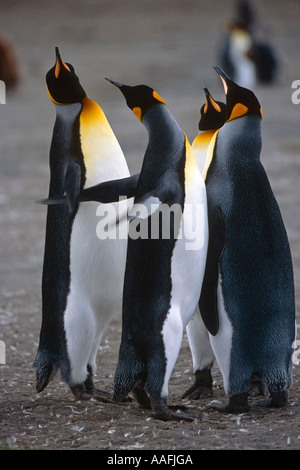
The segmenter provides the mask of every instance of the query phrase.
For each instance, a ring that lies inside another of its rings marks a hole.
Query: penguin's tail
[[[42,392],[46,387],[52,379],[58,370],[58,366],[50,359],[46,351],[39,351],[33,364],[36,369],[36,389],[38,393]]]
[[[119,359],[116,370],[114,378],[114,386],[113,401],[120,401],[127,397],[128,394],[134,387],[146,374],[146,365],[140,359],[136,357],[134,361],[130,360],[127,355],[126,359],[122,361],[122,355]]]

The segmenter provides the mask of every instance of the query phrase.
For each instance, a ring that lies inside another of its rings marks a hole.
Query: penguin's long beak
[[[55,50],[56,56],[55,73],[55,77],[58,78],[61,70],[61,67],[63,67],[70,72],[72,71],[70,69],[62,59],[60,55],[59,49],[56,45]]]
[[[220,107],[212,97],[208,89],[205,86],[204,90],[206,98],[206,103],[204,109],[204,113],[206,113],[208,109],[208,106],[211,105],[217,112],[221,112],[221,108]]]
[[[220,77],[222,81],[224,88],[225,95],[227,95],[228,91],[228,82],[231,81],[231,80],[221,68],[217,66],[215,66],[213,67]]]
[[[206,99],[206,102],[204,107],[204,111],[205,115],[207,113],[210,99],[211,96],[208,89],[205,86],[204,90]]]
[[[122,90],[122,87],[123,89],[126,85],[120,83],[115,81],[108,77],[105,77],[105,79],[114,85],[121,90]]]
[[[206,98],[209,99],[210,95],[210,93],[208,89],[208,88],[205,87],[204,90]]]
[[[122,84],[111,79],[112,78],[105,77],[105,79],[117,87],[121,92],[125,98],[128,106],[133,112],[135,114],[139,121],[142,121],[142,111],[141,107],[137,106],[131,106],[128,100],[128,97],[134,87],[127,85]]]

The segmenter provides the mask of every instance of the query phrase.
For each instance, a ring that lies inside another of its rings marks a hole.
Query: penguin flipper
[[[171,186],[166,184],[160,189],[156,189],[145,194],[140,198],[135,200],[133,205],[129,208],[128,213],[130,219],[134,219],[137,215],[137,211],[139,218],[145,219],[153,214],[164,204],[170,205],[172,200],[174,200],[177,193],[176,185]]]
[[[128,216],[129,216],[131,220],[137,217],[137,213],[139,214],[139,218],[146,219],[156,211],[162,203],[162,202],[159,197],[156,196],[151,193],[138,201],[135,201],[133,205],[129,208],[128,212]]]
[[[217,334],[219,328],[219,324],[217,300],[217,290],[219,279],[219,260],[226,243],[226,223],[224,215],[220,207],[219,207],[208,215],[209,225],[209,239],[207,257],[205,272],[202,287],[199,303],[200,312],[204,323],[209,332],[214,336]]]
[[[128,198],[135,196],[138,181],[139,177],[139,173],[134,175],[120,179],[107,181],[91,187],[84,189],[80,192],[79,199],[80,202],[89,201],[94,201],[102,203],[118,202],[120,197],[124,196]]]
[[[72,213],[78,203],[80,192],[81,169],[79,164],[72,160],[68,164],[64,180],[64,187],[65,191],[63,195],[51,196],[47,199],[40,200],[39,203],[47,205],[51,205],[68,204],[69,210]]]
[[[118,202],[120,197],[124,196],[130,198],[135,196],[139,174],[136,174],[129,177],[113,180],[106,181],[90,187],[83,189],[79,192],[77,202],[84,202],[93,201],[103,203]],[[67,195],[68,188],[65,195],[55,196],[40,201],[40,203],[48,205],[64,204],[69,203]],[[74,194],[74,200],[78,189],[74,188],[71,194]],[[75,167],[69,170],[75,172]],[[69,195],[70,203],[73,198]],[[66,180],[73,179],[68,177],[68,179],[66,174]]]
[[[65,195],[61,195],[63,196],[51,197],[47,199],[43,199],[39,201],[37,201],[38,203],[46,205],[52,205],[67,204],[67,199]]]
[[[65,193],[66,201],[68,205],[70,212],[74,212],[73,211],[78,203],[79,195],[80,191],[81,173],[81,169],[79,164],[72,160],[71,160],[68,165],[65,177],[64,184]]]

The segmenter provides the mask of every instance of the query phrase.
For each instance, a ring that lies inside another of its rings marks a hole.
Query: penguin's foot
[[[278,408],[286,406],[288,402],[288,394],[287,390],[280,391],[276,391],[276,392],[270,390],[270,397],[265,400],[258,401],[258,405],[261,406],[272,408]]]
[[[195,377],[193,385],[181,396],[181,399],[187,398],[193,400],[201,398],[208,398],[213,395],[212,382],[211,369],[204,369],[202,370],[197,370],[195,373]]]
[[[88,400],[92,398],[92,394],[88,391],[87,390],[84,383],[83,384],[79,384],[72,386],[70,386],[70,388],[74,396],[76,401],[81,400]]]
[[[151,405],[150,400],[143,386],[141,385],[137,385],[133,387],[132,393],[134,398],[141,407],[147,409],[151,409]]]
[[[100,390],[94,388],[90,390],[86,388],[85,383],[81,384],[78,384],[74,386],[70,386],[70,388],[74,396],[76,401],[81,400],[89,400],[93,398],[99,401],[106,402],[112,402],[112,396],[113,395],[108,392]]]
[[[112,402],[112,395],[108,392],[96,389],[93,382],[93,376],[91,367],[88,364],[87,371],[88,369],[88,374],[87,378],[84,383],[75,385],[76,386],[70,386],[70,388],[75,397],[75,400],[88,400],[93,398],[99,401],[106,402]]]
[[[248,393],[244,393],[240,394],[229,397],[229,402],[225,405],[220,405],[213,403],[209,406],[214,409],[220,412],[227,413],[241,413],[249,411],[250,407],[248,403]]]
[[[112,394],[108,392],[94,388],[92,392],[91,393],[91,397],[99,401],[107,403],[108,402],[112,402],[113,400]]]
[[[171,411],[168,407],[166,398],[162,398],[156,399],[150,397],[150,401],[154,419],[155,418],[164,421],[180,421],[182,420],[191,422],[198,418],[198,416],[189,415],[184,413],[180,413]]]

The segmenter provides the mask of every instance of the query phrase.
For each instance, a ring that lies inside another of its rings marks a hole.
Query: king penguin
[[[145,85],[131,86],[121,84],[108,79],[112,83],[122,92],[129,107],[145,127],[148,133],[148,143],[140,173],[136,182],[134,203],[130,211],[129,231],[123,295],[122,324],[122,333],[118,361],[115,373],[113,400],[118,401],[124,399],[131,390],[139,405],[152,409],[154,417],[163,420],[194,419],[183,413],[172,412],[167,406],[168,383],[180,349],[184,329],[191,318],[198,302],[204,273],[208,239],[205,185],[189,143],[185,134],[170,113],[163,99],[151,88]],[[96,197],[97,187],[91,190],[87,189],[81,193]]]
[[[265,34],[261,29],[262,23],[257,14],[252,3],[248,0],[237,0],[236,5],[236,10],[233,19],[228,23],[227,27],[228,31],[222,41],[222,45],[220,55],[221,64],[224,71],[237,83],[241,86],[252,89],[257,83],[270,84],[275,82],[278,77],[280,66],[276,49],[270,42],[268,38],[264,38]]]
[[[203,104],[200,110],[200,118],[198,126],[199,132],[192,142],[192,149],[195,155],[201,172],[204,170],[207,157],[208,146],[215,132],[225,123],[226,117],[226,105],[222,102],[214,100],[208,89],[209,88],[204,88],[205,96],[205,104]]]
[[[194,376],[194,384],[185,391],[181,398],[193,399],[206,398],[211,397],[213,393],[212,385],[213,383],[211,371],[214,361],[214,355],[210,343],[209,334],[204,324],[199,309],[198,305],[196,310],[186,329],[187,335],[192,357]],[[199,132],[193,141],[192,148],[200,170],[203,174],[207,164],[209,165],[210,160],[209,153],[209,146],[214,134],[226,121],[226,107],[225,103],[214,100],[208,88],[204,88],[205,96],[205,102],[200,109],[200,119],[198,125]]]
[[[243,87],[252,88],[256,85],[256,71],[254,62],[249,55],[254,43],[252,31],[255,18],[253,7],[249,0],[237,0],[236,11],[233,19],[227,24],[226,28],[228,31],[222,41],[222,47],[220,57],[222,66],[226,73],[231,76],[234,81]]]
[[[56,63],[45,76],[49,95],[56,108],[56,117],[50,151],[50,178],[49,199],[58,195],[64,194],[68,204],[48,205],[42,283],[42,322],[38,349],[34,364],[36,371],[36,385],[38,393],[44,389],[57,371],[60,370],[62,378],[69,386],[76,399],[104,398],[106,394],[94,389],[93,376],[96,371],[96,358],[102,336],[114,314],[121,312],[123,283],[126,255],[127,236],[124,240],[109,238],[101,240],[96,236],[99,204],[92,202],[78,205],[78,197],[81,190],[96,183],[117,178],[125,178],[129,176],[128,166],[120,146],[100,106],[89,98],[81,85],[72,65],[63,61],[56,47]],[[126,207],[118,209],[127,211],[127,200]]]
[[[243,412],[249,409],[248,392],[252,376],[259,377],[268,388],[270,396],[260,404],[272,407],[284,406],[287,402],[288,389],[292,382],[292,346],[295,336],[295,301],[292,259],[287,235],[280,211],[261,161],[261,128],[262,112],[260,104],[253,92],[237,85],[220,68],[214,67],[222,80],[226,96],[227,115],[225,124],[214,135],[212,158],[205,177],[207,196],[209,227],[209,243],[206,267],[199,304],[202,317],[209,331],[213,350],[222,373],[225,391],[229,397],[228,404],[217,408],[224,412]]]

